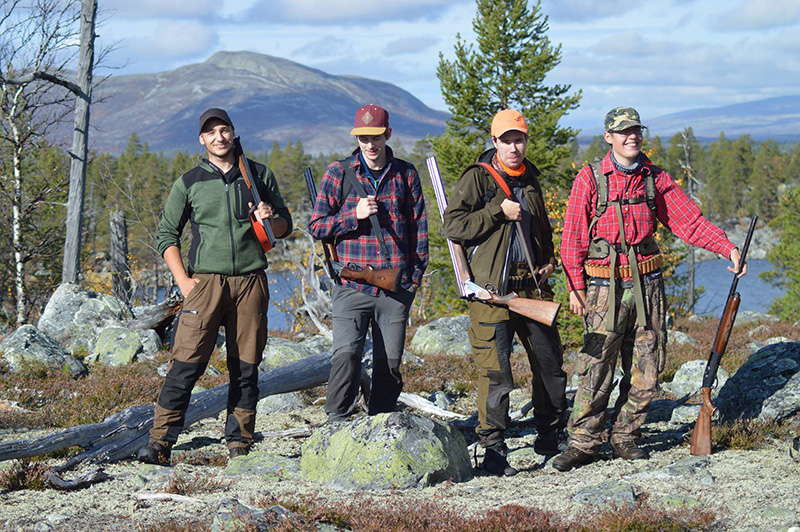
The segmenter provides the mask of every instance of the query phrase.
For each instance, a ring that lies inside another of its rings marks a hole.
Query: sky
[[[800,93],[800,0],[650,0],[646,2],[611,0],[541,0],[541,11],[548,19],[550,43],[561,46],[561,63],[547,75],[546,84],[571,85],[571,93],[582,90],[581,106],[562,119],[562,125],[580,128],[587,134],[600,134],[604,113],[619,105],[636,107],[646,125],[647,119],[690,109],[720,106]],[[436,74],[440,54],[451,60],[458,34],[467,43],[473,42],[472,21],[476,13],[476,0],[169,0],[100,0],[99,44],[114,47],[104,64],[115,68],[100,72],[114,75],[157,72],[203,61],[218,51],[251,51],[288,59],[336,75],[353,75],[390,82],[410,92],[431,108],[446,111]]]

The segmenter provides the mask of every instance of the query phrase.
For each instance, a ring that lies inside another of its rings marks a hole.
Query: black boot
[[[512,476],[518,473],[518,470],[510,466],[507,459],[508,451],[505,443],[499,443],[485,449],[484,461],[482,466],[484,470],[493,475],[500,476]]]
[[[170,446],[159,442],[151,442],[137,451],[137,457],[138,461],[150,464],[169,466],[171,457],[171,450]]]
[[[561,430],[542,431],[537,437],[534,443],[534,452],[540,455],[549,456],[556,455],[567,450],[568,446],[568,436],[565,430]]]

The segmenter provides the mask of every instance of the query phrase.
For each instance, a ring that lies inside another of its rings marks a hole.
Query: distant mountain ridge
[[[800,96],[783,96],[718,107],[689,110],[644,120],[652,136],[670,137],[687,127],[692,127],[695,137],[702,140],[715,140],[722,131],[730,138],[747,134],[759,141],[769,139],[792,142],[800,141]]]
[[[218,52],[202,63],[183,66],[173,70],[151,74],[112,76],[96,91],[97,104],[92,106],[91,148],[102,153],[120,154],[134,131],[154,152],[199,151],[197,121],[200,114],[209,107],[223,107],[228,111],[247,150],[267,151],[276,140],[283,146],[288,141],[300,140],[308,153],[326,153],[349,150],[355,145],[350,132],[355,111],[361,105],[375,103],[389,110],[393,135],[411,149],[415,140],[444,132],[447,113],[430,109],[409,93],[392,84],[353,76],[336,76],[283,59],[253,52]]]

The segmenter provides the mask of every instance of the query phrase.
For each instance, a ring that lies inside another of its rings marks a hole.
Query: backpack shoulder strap
[[[644,181],[646,192],[646,199],[649,209],[655,213],[656,206],[655,203],[656,189],[655,182],[655,178],[652,169],[649,165],[646,169]]]
[[[513,196],[509,186],[499,173],[489,164],[481,162],[475,164],[485,169],[492,177],[496,183],[503,191],[509,198],[513,198]]]
[[[591,236],[595,225],[599,219],[606,210],[608,205],[608,176],[601,171],[601,158],[595,158],[590,164],[591,176],[595,183],[597,193],[596,197],[595,214],[589,225],[589,235]]]
[[[353,188],[353,181],[358,182],[355,178],[355,171],[351,164],[352,156],[338,161],[342,166],[344,170],[343,179],[340,189],[340,199],[339,197],[340,205],[344,203],[350,192]]]

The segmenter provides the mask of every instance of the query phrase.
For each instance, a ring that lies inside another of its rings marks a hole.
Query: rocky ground
[[[617,503],[647,496],[649,503],[666,507],[695,506],[713,510],[718,517],[713,530],[736,531],[778,531],[800,526],[800,457],[789,457],[790,438],[769,443],[766,448],[755,451],[720,451],[707,458],[692,458],[682,441],[688,426],[664,421],[670,417],[656,408],[644,431],[643,444],[651,453],[651,460],[631,462],[611,458],[609,449],[603,449],[604,460],[563,474],[533,452],[534,429],[522,427],[510,430],[511,463],[521,470],[514,478],[489,477],[477,471],[470,482],[445,483],[422,489],[380,491],[364,494],[378,498],[438,501],[467,512],[479,512],[511,503],[565,513],[574,517],[596,502],[598,490],[604,494],[613,493]],[[156,530],[169,520],[186,523],[196,519],[210,527],[222,499],[235,498],[246,504],[257,503],[268,495],[291,500],[302,494],[348,499],[356,494],[338,492],[301,481],[297,474],[302,438],[266,438],[255,445],[253,456],[270,462],[283,458],[281,468],[270,473],[244,473],[234,467],[240,458],[225,466],[199,466],[180,462],[172,468],[143,465],[131,460],[108,465],[104,468],[114,479],[78,491],[17,491],[0,493],[0,531],[53,530],[65,531],[112,530],[118,532],[148,529]],[[173,456],[205,454],[224,456],[220,419],[209,419],[190,428],[182,436]],[[313,406],[287,413],[260,416],[257,429],[263,432],[318,425],[324,421],[322,406]],[[190,494],[200,501],[140,500],[143,494],[163,493],[171,476],[218,481],[212,492]],[[30,438],[39,434],[6,432],[0,435],[2,441]],[[514,398],[518,404],[525,400],[522,390],[515,390]],[[474,441],[472,434],[466,433],[467,441]]]

